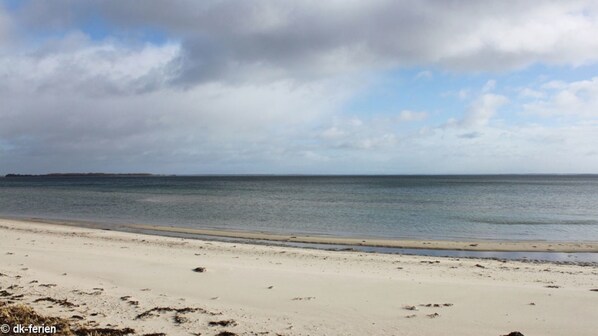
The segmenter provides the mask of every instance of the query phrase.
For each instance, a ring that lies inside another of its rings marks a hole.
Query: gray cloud
[[[482,134],[478,132],[467,132],[469,133],[464,133],[459,135],[458,137],[460,138],[467,139],[474,139],[480,137]]]
[[[589,1],[412,1],[302,1],[284,2],[231,0],[227,1],[144,1],[143,6],[134,1],[63,1],[50,2],[35,1],[21,9],[18,20],[25,25],[42,30],[73,28],[91,18],[99,17],[117,27],[120,34],[133,34],[140,29],[151,28],[162,31],[170,38],[181,41],[182,53],[173,63],[178,71],[177,83],[189,85],[209,81],[237,81],[276,80],[282,78],[307,79],[352,71],[377,69],[394,66],[436,65],[457,71],[501,71],[522,67],[536,62],[554,64],[581,64],[598,59],[598,5]]]

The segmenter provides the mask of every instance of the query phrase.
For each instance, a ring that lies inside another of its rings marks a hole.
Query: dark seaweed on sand
[[[57,332],[52,335],[58,336],[124,336],[134,334],[136,330],[129,328],[120,329],[108,328],[91,328],[72,326],[67,319],[58,317],[44,316],[39,314],[29,307],[24,305],[6,305],[0,301],[0,322],[12,325],[20,324],[25,325],[40,325],[55,326]]]
[[[223,320],[219,321],[213,321],[209,322],[208,326],[220,326],[222,327],[235,326],[237,325],[236,321],[232,320]]]
[[[49,297],[43,297],[45,298],[40,298],[35,300],[34,302],[40,302],[45,301],[57,304],[61,306],[69,308],[78,307],[78,305],[72,303],[65,299],[61,300],[56,299]]]

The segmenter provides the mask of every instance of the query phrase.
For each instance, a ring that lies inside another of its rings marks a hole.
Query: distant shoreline
[[[117,173],[61,173],[39,174],[14,174],[10,173],[12,174],[7,174],[3,177],[9,178],[28,177],[139,177],[160,176],[148,173],[121,173],[123,174]]]
[[[328,178],[333,177],[345,178],[350,177],[414,177],[412,178],[424,177],[428,178],[432,177],[436,177],[440,178],[445,177],[553,177],[598,177],[598,173],[503,173],[455,174],[359,174],[324,174],[276,173],[236,173],[228,174],[216,173],[194,174],[165,174],[143,173],[59,173],[29,174],[11,173],[0,176],[0,178],[4,177],[8,178],[23,177],[241,177],[271,177],[275,178],[280,177],[324,177]]]

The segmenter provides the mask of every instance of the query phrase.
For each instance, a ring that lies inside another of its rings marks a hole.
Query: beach
[[[598,266],[583,265],[379,254],[348,251],[329,251],[175,238],[12,220],[0,220],[0,261],[0,301],[31,306],[40,314],[67,318],[76,326],[135,330],[135,334],[205,335],[504,335],[517,330],[525,335],[594,335],[598,327]]]

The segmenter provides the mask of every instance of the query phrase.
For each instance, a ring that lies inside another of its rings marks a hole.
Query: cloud
[[[542,2],[522,1],[504,1],[497,3],[470,1],[327,1],[323,2],[305,1],[282,2],[237,0],[197,2],[183,1],[145,1],[142,7],[135,1],[63,1],[51,2],[29,2],[19,12],[18,21],[34,30],[67,29],[98,16],[124,32],[152,28],[180,41],[182,52],[176,62],[180,67],[177,82],[186,85],[209,81],[277,80],[284,77],[302,80],[348,72],[416,65],[435,65],[455,71],[501,71],[520,68],[533,63],[583,65],[598,60],[598,7],[591,1]]]
[[[489,93],[482,93],[477,99],[472,102],[460,119],[449,119],[448,123],[443,126],[446,127],[457,127],[474,128],[487,125],[491,119],[496,113],[499,108],[509,102],[509,100],[506,96]]]
[[[525,98],[531,98],[535,99],[542,98],[545,96],[545,93],[539,90],[535,90],[530,88],[524,88],[519,91],[519,96]]]
[[[251,1],[145,1],[56,1],[27,1],[12,9],[0,9],[0,172],[105,171],[146,171],[162,173],[367,173],[503,172],[563,169],[577,158],[585,163],[568,171],[598,166],[596,155],[591,155],[596,138],[597,79],[573,82],[553,81],[518,91],[526,104],[497,90],[494,73],[480,75],[485,88],[458,90],[471,85],[470,73],[515,71],[532,64],[581,65],[598,61],[598,6],[588,1],[547,2],[411,1],[295,1],[291,2]],[[410,88],[374,87],[391,93],[377,100],[366,98],[358,114],[351,114],[350,104],[372,89],[370,77],[402,76],[405,67]],[[529,112],[532,121],[525,123],[506,120],[491,122],[507,102],[510,110]],[[574,120],[554,126],[543,125],[538,116],[575,116]],[[426,101],[438,89],[455,95],[453,103]],[[447,87],[440,87],[445,74],[456,80]],[[560,162],[549,163],[550,153],[557,151]],[[430,90],[421,95],[416,90]]]
[[[11,35],[11,21],[9,16],[4,9],[1,3],[0,6],[0,52],[1,52],[3,48],[3,44],[8,40],[10,35]]]
[[[261,171],[268,162],[298,157],[306,148],[297,145],[316,122],[334,112],[360,84],[347,78],[313,81],[298,86],[287,79],[260,84],[230,85],[207,83],[183,90],[167,86],[172,61],[181,49],[175,44],[152,45],[146,44],[131,46],[109,40],[93,43],[79,34],[71,34],[31,52],[17,52],[0,57],[0,98],[3,106],[0,112],[0,171],[5,173],[13,171],[45,172],[52,171],[95,171],[100,170],[165,172],[170,171],[191,173],[204,171]]]
[[[53,93],[76,92],[77,95],[117,95],[138,93],[162,87],[167,83],[172,72],[169,68],[171,62],[179,54],[179,46],[172,44],[157,46],[149,44],[129,47],[115,41],[105,41],[101,43],[91,43],[87,37],[80,33],[72,33],[59,40],[48,42],[34,52],[15,52],[0,58],[0,66],[3,70],[0,74],[0,88],[5,92],[12,91],[16,93],[40,93],[44,92]]]
[[[419,135],[405,139],[393,151],[395,165],[402,158],[408,158],[401,167],[416,172],[424,170],[428,173],[464,173],[477,174],[481,172],[488,173],[593,173],[598,165],[598,155],[592,154],[598,139],[598,122],[585,122],[568,125],[557,125],[547,126],[536,124],[513,125],[491,124],[480,126],[475,131],[464,133],[460,128],[437,127]]]
[[[479,137],[483,135],[482,134],[478,132],[467,132],[469,133],[465,133],[458,135],[459,138],[470,139],[474,139]]]
[[[489,92],[493,91],[496,87],[496,80],[488,80],[485,84],[482,89],[482,92]]]
[[[405,122],[422,120],[427,118],[428,116],[429,115],[425,112],[420,112],[408,110],[403,110],[398,114],[397,118],[399,121],[403,121]]]
[[[598,76],[587,80],[577,81],[568,83],[564,82],[550,82],[542,86],[544,90],[537,100],[524,105],[524,110],[530,114],[534,114],[546,117],[569,117],[594,120],[598,117]]]
[[[415,77],[416,80],[426,79],[430,79],[433,78],[433,75],[431,71],[422,71],[418,73],[417,74]]]

